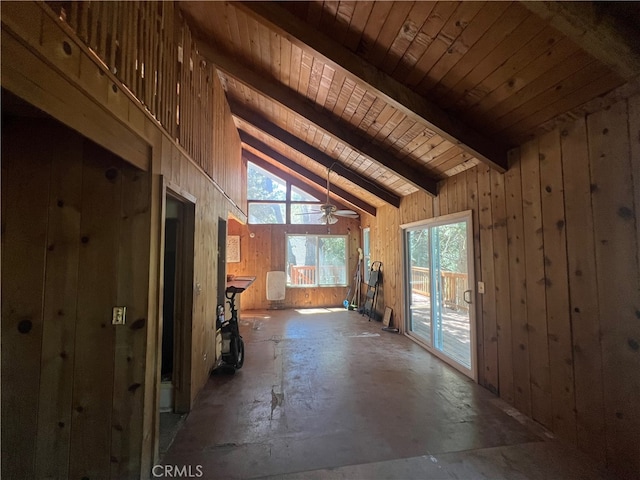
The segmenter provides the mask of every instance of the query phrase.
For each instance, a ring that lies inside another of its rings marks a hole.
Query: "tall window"
[[[286,235],[287,258],[287,286],[292,287],[341,286],[347,286],[347,236],[341,235]]]
[[[294,185],[288,185],[286,181],[281,178],[251,162],[248,162],[247,177],[248,222],[252,224],[322,224],[320,220],[322,213],[319,207],[322,201]]]
[[[365,283],[368,283],[370,275],[371,262],[370,249],[370,228],[363,228],[363,264],[364,274],[363,278]]]
[[[278,177],[250,162],[248,164],[248,175],[247,190],[249,223],[256,224],[282,224],[286,223],[286,201],[287,187],[286,182]]]

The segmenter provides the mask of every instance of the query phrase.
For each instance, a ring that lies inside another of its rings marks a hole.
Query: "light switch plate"
[[[112,324],[115,325],[124,325],[126,320],[126,307],[122,306],[115,306],[117,307],[113,307],[112,320]]]
[[[485,286],[484,282],[478,282],[478,293],[480,294],[484,294],[485,292]]]

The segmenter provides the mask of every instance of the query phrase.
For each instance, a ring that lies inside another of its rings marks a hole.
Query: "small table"
[[[226,293],[231,293],[235,294],[244,292],[255,280],[257,278],[254,276],[238,276],[233,278],[227,282]]]
[[[255,281],[256,277],[254,276],[234,276],[232,279],[227,281],[227,286],[225,291],[225,295],[228,300],[231,316],[233,318],[237,321],[237,311],[235,305],[235,295],[243,292]]]

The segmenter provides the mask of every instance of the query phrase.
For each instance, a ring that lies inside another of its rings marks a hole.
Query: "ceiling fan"
[[[327,225],[338,223],[338,217],[358,218],[358,214],[354,210],[339,209],[334,205],[330,203],[329,192],[330,194],[330,175],[333,165],[328,169],[327,176],[327,180],[326,203],[320,205],[318,210],[310,210],[300,215],[317,214],[321,212],[320,223]]]

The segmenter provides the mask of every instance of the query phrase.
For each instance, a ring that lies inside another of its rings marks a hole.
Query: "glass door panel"
[[[430,259],[429,229],[419,229],[406,232],[406,242],[407,260],[409,264],[407,283],[411,286],[410,291],[408,315],[409,325],[409,330],[428,345],[432,345],[431,307],[431,303]]]
[[[461,213],[424,222],[415,226],[405,227],[405,263],[406,295],[408,334],[426,345],[428,349],[470,376],[475,378],[475,366],[473,360],[473,345],[475,332],[473,326],[472,291],[470,287],[474,284],[472,267],[471,236],[471,214]]]
[[[467,301],[471,301],[468,283],[467,225],[465,221],[433,227],[432,231],[434,250],[434,274],[438,281],[438,301],[433,303],[438,312],[434,314],[434,327],[435,347],[453,360],[467,368],[471,368],[471,347],[470,342],[471,334],[469,308]]]

